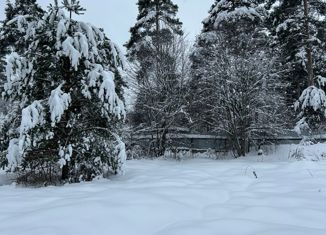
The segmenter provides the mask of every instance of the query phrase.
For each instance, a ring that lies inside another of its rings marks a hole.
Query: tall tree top
[[[5,22],[9,21],[18,15],[40,15],[44,14],[44,10],[37,4],[36,0],[17,0],[13,3],[12,3],[8,0],[7,2],[7,6],[5,10],[6,18]]]
[[[182,24],[178,18],[177,19],[178,6],[170,0],[139,0],[137,4],[139,12],[136,24],[130,29],[131,37],[129,41],[125,45],[129,52],[129,56],[133,57],[137,52],[141,50],[142,45],[149,44],[153,43],[154,38],[161,37],[165,37],[167,43],[168,42],[167,38],[174,34],[183,35]]]
[[[203,22],[204,27],[203,31],[205,32],[218,29],[223,26],[223,23],[234,22],[240,19],[245,19],[251,21],[260,21],[262,17],[263,12],[262,11],[262,0],[216,0],[209,11],[209,15]]]
[[[32,21],[32,18],[41,18],[44,14],[44,10],[37,4],[36,0],[17,0],[14,2],[7,0],[7,5],[5,9],[5,19],[1,22],[0,33],[0,55],[4,56],[4,55],[8,53],[14,48],[17,50],[23,50],[23,48],[26,44],[23,39],[24,34],[16,27],[19,21],[15,20],[18,16],[20,18],[19,23],[20,27],[24,24],[28,24],[28,22]],[[0,71],[4,69],[0,61]]]
[[[304,5],[302,1],[292,0],[283,1],[269,0],[267,6],[269,8],[270,16],[272,20],[272,24],[274,24],[274,27],[278,27],[277,31],[279,32],[283,30],[291,30],[287,27],[291,24],[294,25],[294,24],[299,25],[303,23],[303,21],[297,20],[295,21],[291,19],[304,19]],[[318,23],[323,24],[326,20],[326,2],[323,0],[316,0],[312,1],[308,1],[308,9],[309,23],[314,24]]]
[[[308,1],[307,11],[305,15],[304,5],[302,1],[296,1],[292,0],[282,1],[270,0],[268,4],[270,15],[268,23],[275,38],[277,43],[283,48],[283,54],[286,54],[286,62],[290,62],[297,65],[296,68],[300,68],[306,70],[306,48],[308,44],[311,47],[314,59],[315,69],[316,75],[326,76],[326,73],[324,68],[325,58],[322,52],[326,46],[326,2],[323,0]],[[301,72],[300,74],[305,74]]]

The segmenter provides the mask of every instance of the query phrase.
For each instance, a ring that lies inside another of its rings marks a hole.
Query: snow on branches
[[[298,109],[303,110],[310,107],[313,108],[314,112],[319,110],[323,112],[326,117],[326,97],[325,92],[321,89],[314,86],[311,86],[306,89],[303,92],[295,106],[297,111]]]
[[[33,64],[30,62],[25,58],[20,56],[15,52],[14,52],[12,53],[6,57],[6,73],[7,81],[4,85],[4,89],[5,91],[2,95],[4,96],[9,95],[7,96],[16,95],[14,94],[19,95],[23,92],[22,89],[27,82],[26,79],[27,81],[28,76],[30,76],[33,70]]]
[[[209,13],[211,15],[203,21],[204,25],[208,25],[209,24],[214,26],[214,28],[219,28],[223,22],[235,22],[241,18],[245,18],[249,19],[253,21],[258,18],[258,19],[262,19],[262,14],[263,8],[254,1],[238,1],[222,0],[216,2],[212,7]]]
[[[114,74],[112,72],[108,71],[102,71],[101,74],[102,79],[103,77],[103,81],[100,87],[99,93],[99,97],[105,104],[104,106],[106,110],[108,110],[116,115],[120,118],[121,118],[121,113],[124,117],[125,115],[124,105],[123,103],[115,92]]]
[[[298,117],[300,118],[296,125],[294,129],[298,134],[302,134],[303,131],[310,131],[318,129],[319,123],[326,118],[326,95],[324,90],[315,86],[310,86],[303,91],[299,99],[295,104],[295,110],[300,112]]]
[[[52,124],[50,125],[54,126],[56,122],[60,122],[61,118],[61,117],[68,108],[71,102],[71,98],[70,94],[65,93],[61,90],[62,86],[61,84],[59,87],[54,90],[52,90],[51,95],[49,99],[49,104]]]
[[[103,31],[90,24],[74,20],[65,14],[66,5],[60,7],[56,5],[50,7],[48,12],[41,18],[26,20],[26,16],[17,16],[11,23],[24,35],[24,39],[29,42],[29,46],[24,49],[23,53],[12,52],[7,58],[6,72],[7,82],[4,86],[4,97],[13,102],[19,103],[21,108],[19,135],[10,141],[7,158],[12,169],[19,167],[27,155],[32,154],[34,160],[46,153],[56,160],[61,167],[63,172],[73,157],[75,163],[84,164],[91,168],[94,156],[108,158],[116,153],[118,158],[122,157],[118,162],[116,168],[125,160],[122,155],[124,146],[120,141],[115,149],[114,145],[115,133],[119,133],[118,126],[125,116],[125,109],[122,97],[120,72],[123,60],[122,56],[118,49],[105,35]],[[103,171],[94,169],[87,171],[85,167],[79,166],[89,179]],[[65,1],[66,4],[71,3],[69,10],[81,10],[77,1]],[[92,135],[92,148],[83,149],[86,145],[83,140]],[[111,146],[112,152],[108,152]]]
[[[19,129],[19,137],[11,140],[9,144],[8,152],[7,156],[9,167],[12,170],[18,166],[22,161],[25,149],[29,148],[34,144],[29,133],[34,127],[41,125],[45,123],[44,115],[44,108],[40,101],[34,101],[33,103],[22,110],[22,114],[21,123]]]

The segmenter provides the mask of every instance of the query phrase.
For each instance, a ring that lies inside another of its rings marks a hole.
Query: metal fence
[[[209,149],[214,150],[217,152],[225,152],[231,150],[231,145],[228,139],[224,136],[209,135],[191,134],[171,134],[167,136],[167,147],[170,148],[184,150],[190,149],[196,152],[203,152]],[[280,136],[273,138],[260,138],[252,139],[249,144],[251,149],[258,149],[259,145],[272,144],[278,145],[287,144],[298,144],[302,141],[303,137],[293,134],[294,135]],[[146,149],[156,144],[156,140],[155,135],[133,135],[131,139],[131,145],[139,145],[143,148]],[[326,142],[326,135],[317,135],[309,137],[319,142]]]

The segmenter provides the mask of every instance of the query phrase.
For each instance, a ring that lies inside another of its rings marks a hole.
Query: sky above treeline
[[[87,9],[86,13],[83,15],[78,17],[78,19],[91,23],[98,27],[104,28],[107,35],[122,48],[123,44],[130,38],[129,28],[135,24],[138,11],[137,4],[136,6],[137,0],[79,0],[83,7]],[[202,26],[201,21],[208,16],[208,11],[215,0],[173,0],[174,3],[178,4],[179,8],[178,16],[184,24],[184,29],[190,41],[194,40],[196,35],[200,32]],[[6,4],[6,0],[0,0],[0,20],[4,20],[4,11]],[[48,6],[54,0],[37,0],[42,7]]]

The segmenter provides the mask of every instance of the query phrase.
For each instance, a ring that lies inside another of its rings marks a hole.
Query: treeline
[[[272,137],[294,127],[299,132],[310,133],[324,129],[326,113],[325,81],[326,77],[326,3],[322,0],[216,0],[211,7],[207,18],[203,20],[203,28],[193,46],[189,44],[181,22],[177,17],[178,6],[170,0],[138,0],[138,20],[130,30],[131,38],[125,45],[128,59],[126,63],[119,49],[105,34],[102,29],[75,19],[75,15],[83,14],[84,10],[77,0],[65,0],[61,3],[56,0],[46,9],[42,9],[35,0],[17,0],[7,3],[5,19],[0,23],[0,83],[2,96],[7,103],[5,115],[0,117],[0,165],[18,174],[18,182],[78,182],[121,172],[126,158],[125,146],[119,137],[130,133],[138,135],[150,134],[154,139],[144,152],[154,156],[163,156],[169,146],[169,134],[173,129],[188,128],[197,133],[216,133],[227,136],[237,156],[244,156],[252,139]],[[124,102],[124,91],[127,86],[134,92],[133,108],[126,114]]]
[[[326,53],[326,26],[325,22],[326,2],[319,0],[310,1],[292,0],[288,1],[264,0],[216,0],[209,11],[208,17],[203,20],[203,28],[194,45],[189,49],[182,27],[182,23],[177,17],[178,6],[170,0],[138,0],[139,14],[135,26],[130,29],[131,37],[126,46],[128,53],[127,55],[132,64],[131,75],[137,95],[133,111],[129,114],[133,133],[144,134],[152,133],[153,141],[150,146],[150,153],[160,157],[168,146],[168,131],[177,127],[187,127],[199,133],[217,133],[227,136],[237,156],[243,156],[247,153],[250,140],[257,137],[261,139],[272,137],[296,126],[296,130],[308,133],[324,129],[326,100],[324,90]]]

